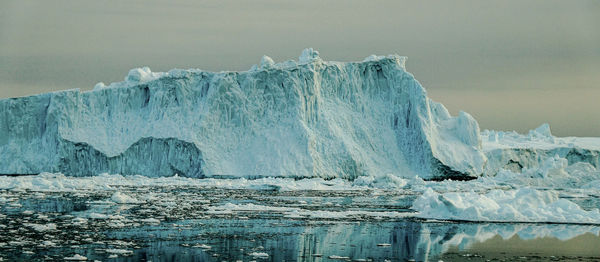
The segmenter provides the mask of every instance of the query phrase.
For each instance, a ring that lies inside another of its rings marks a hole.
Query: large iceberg
[[[352,179],[364,175],[392,174],[403,177],[444,178],[466,178],[482,174],[486,161],[482,148],[478,123],[468,114],[463,112],[453,118],[444,106],[429,99],[424,89],[405,68],[405,56],[371,56],[361,62],[324,62],[315,50],[305,49],[298,60],[275,63],[268,57],[263,57],[260,64],[245,72],[210,72],[199,70],[173,70],[163,73],[153,73],[147,68],[132,69],[123,82],[106,85],[100,83],[91,91],[70,90],[25,97],[0,100],[0,174],[36,174],[44,172],[60,172],[73,176],[88,176],[102,173],[137,174],[154,177],[177,174],[188,177],[309,177]]]

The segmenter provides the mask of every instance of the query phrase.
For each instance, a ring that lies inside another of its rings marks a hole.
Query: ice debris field
[[[480,130],[476,120],[467,113],[451,116],[444,106],[428,98],[425,90],[405,68],[406,58],[397,55],[368,57],[362,62],[326,62],[312,49],[305,49],[298,60],[276,63],[266,55],[258,65],[245,72],[210,72],[194,69],[156,73],[147,68],[132,69],[124,81],[107,85],[100,83],[91,91],[70,90],[25,97],[0,100],[0,175],[0,228],[0,248],[30,246],[40,234],[46,237],[63,229],[84,230],[94,227],[112,231],[122,228],[178,226],[176,221],[208,222],[218,218],[283,220],[301,223],[353,221],[416,221],[436,223],[443,221],[467,221],[483,223],[557,223],[598,235],[600,222],[600,138],[554,137],[546,123],[526,134],[511,132]],[[62,236],[42,243],[43,247],[68,245],[69,241],[83,245],[97,245],[102,258],[132,255],[135,243],[123,244],[102,234],[92,235],[83,240]],[[274,254],[255,246],[238,254],[253,259],[268,258]],[[447,244],[420,238],[416,241],[430,250],[448,250]],[[11,234],[20,230],[16,218],[34,233],[15,239]],[[206,251],[215,250],[206,242],[178,243]],[[87,258],[79,252],[63,259],[76,260]],[[569,239],[584,233],[574,233],[552,236]],[[51,198],[54,204],[39,204]],[[480,238],[472,235],[460,241]]]

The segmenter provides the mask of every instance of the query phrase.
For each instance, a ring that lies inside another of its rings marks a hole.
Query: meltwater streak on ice
[[[394,55],[385,57],[371,56],[361,62],[324,62],[313,49],[305,49],[298,62],[288,61],[276,64],[268,57],[263,58],[260,65],[245,72],[208,72],[200,70],[172,70],[166,73],[152,73],[148,68],[132,69],[124,82],[96,86],[93,91],[70,90],[27,97],[0,100],[0,174],[37,174],[43,172],[60,172],[73,176],[89,176],[106,172],[126,175],[165,176],[176,174],[188,177],[258,177],[265,176],[288,177],[355,178],[362,175],[393,174],[406,177],[417,175],[428,178],[476,176],[483,172],[485,157],[482,152],[478,124],[469,114],[461,112],[458,117],[451,117],[443,105],[431,101],[423,88],[405,68],[405,58]]]

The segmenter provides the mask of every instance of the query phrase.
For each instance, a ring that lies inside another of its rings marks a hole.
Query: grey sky
[[[164,71],[173,68],[200,68],[208,70],[246,70],[265,53],[278,61],[296,58],[304,47],[315,47],[324,59],[343,61],[361,60],[368,55],[397,53],[409,57],[407,67],[427,89],[430,96],[448,107],[454,113],[461,109],[475,116],[482,128],[524,131],[546,122],[550,123],[554,133],[558,135],[600,136],[600,1],[524,0],[482,1],[335,1],[331,0],[305,1],[144,1],[97,0],[56,1],[1,0],[0,5],[0,97],[20,96],[71,88],[91,89],[95,83],[121,81],[131,67],[148,66],[154,71]]]

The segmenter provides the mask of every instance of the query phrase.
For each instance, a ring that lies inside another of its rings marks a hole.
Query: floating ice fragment
[[[125,194],[117,191],[111,196],[111,200],[116,203],[121,204],[131,204],[140,203],[140,201],[135,198]]]
[[[70,257],[65,257],[64,260],[73,261],[86,261],[87,259],[87,257],[77,254],[74,255]]]
[[[149,224],[160,224],[161,221],[159,219],[153,218],[148,218],[140,220],[141,222]]]
[[[28,226],[32,228],[37,231],[41,232],[48,231],[56,230],[57,229],[57,225],[53,223],[49,223],[47,224],[25,224]]]
[[[82,225],[87,223],[88,222],[87,219],[81,217],[77,217],[72,219],[72,224],[75,225]]]
[[[339,260],[346,260],[350,259],[350,258],[346,256],[331,255],[327,257],[330,259]]]
[[[132,250],[120,249],[106,249],[105,252],[111,254],[116,254],[126,256],[134,254]]]
[[[108,215],[99,213],[98,213],[93,212],[88,214],[88,218],[95,219],[108,219],[109,217]]]
[[[413,203],[412,208],[420,213],[416,216],[426,218],[448,220],[486,221],[509,222],[538,222],[586,224],[600,224],[600,212],[597,208],[590,211],[584,210],[576,204],[566,199],[559,199],[557,191],[543,191],[527,188],[506,191],[498,190],[493,190],[485,194],[481,194],[473,192],[462,192],[438,193],[429,188]]]
[[[44,241],[40,244],[40,245],[44,247],[55,247],[56,245],[56,243],[51,241],[46,240]]]
[[[253,252],[248,255],[256,258],[268,258],[269,256],[270,255],[264,252]]]
[[[353,185],[356,186],[364,186],[374,188],[392,189],[397,188],[405,188],[408,184],[409,180],[396,176],[392,174],[385,174],[387,175],[375,176],[361,176],[354,180]]]
[[[197,245],[192,246],[196,248],[207,249],[211,249],[212,247],[208,245],[204,244],[195,244]]]

